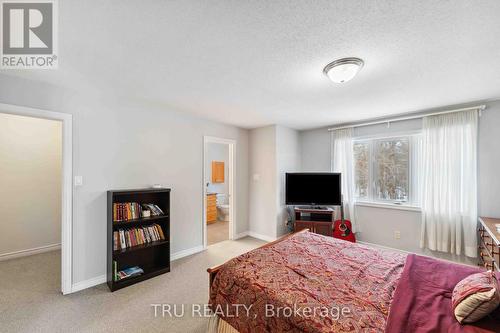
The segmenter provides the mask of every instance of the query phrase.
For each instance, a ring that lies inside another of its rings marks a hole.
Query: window
[[[420,140],[420,135],[409,135],[397,137],[356,140],[353,145],[354,171],[355,185],[354,194],[358,201],[381,202],[414,205],[418,204],[417,184],[416,172],[412,169],[417,167],[416,153],[418,149]]]
[[[408,202],[409,192],[409,142],[408,138],[394,138],[374,141],[374,168],[375,198],[381,200],[387,200],[404,202]]]
[[[369,198],[369,184],[370,180],[369,173],[370,168],[369,167],[370,160],[369,157],[370,147],[368,142],[355,142],[353,146],[354,153],[355,177],[355,197],[360,198]]]

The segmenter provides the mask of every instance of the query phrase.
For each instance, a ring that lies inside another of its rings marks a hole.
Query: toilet
[[[218,219],[221,221],[229,221],[229,205],[227,199],[227,195],[222,193],[218,193],[216,196],[216,202]]]

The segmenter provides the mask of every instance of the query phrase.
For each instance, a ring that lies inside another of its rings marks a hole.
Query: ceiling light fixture
[[[349,81],[354,78],[361,69],[363,67],[364,63],[362,59],[353,57],[349,57],[336,60],[326,65],[323,71],[326,76],[332,81],[336,83],[343,83]]]

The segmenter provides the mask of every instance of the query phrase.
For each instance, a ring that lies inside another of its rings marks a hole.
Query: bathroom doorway
[[[204,214],[203,223],[204,247],[212,245],[226,240],[233,239],[234,234],[233,230],[234,222],[234,200],[233,196],[234,182],[234,160],[235,140],[210,137],[204,137],[204,170],[203,174]]]

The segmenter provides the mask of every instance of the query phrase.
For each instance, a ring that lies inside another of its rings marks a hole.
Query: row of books
[[[135,246],[144,244],[156,241],[165,240],[165,236],[162,229],[160,225],[154,223],[153,225],[141,227],[126,229],[120,229],[113,232],[113,247],[115,251],[117,250],[129,248]]]
[[[143,269],[138,266],[136,266],[124,269],[120,271],[117,271],[117,262],[113,260],[114,280],[115,281],[117,281],[136,276],[138,276],[144,273]]]
[[[134,202],[126,202],[124,203],[113,203],[113,220],[116,222],[121,221],[125,221],[135,219],[139,219],[142,215],[142,211],[146,210],[150,211],[150,215],[157,216],[164,215],[163,211],[159,207],[158,205],[149,203],[141,204]]]

